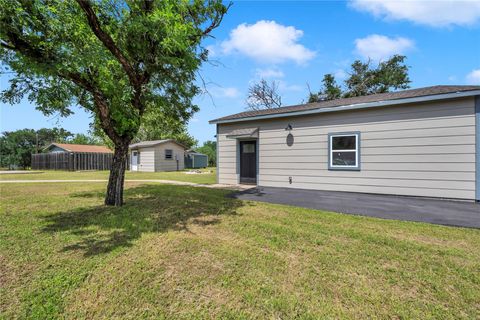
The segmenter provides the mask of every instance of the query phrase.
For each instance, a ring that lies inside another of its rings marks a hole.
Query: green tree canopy
[[[316,102],[322,100],[331,100],[340,98],[342,95],[342,91],[341,87],[337,84],[335,79],[332,74],[325,74],[322,81],[323,85],[323,89],[321,89],[318,93],[314,93],[310,92],[308,100],[309,103]]]
[[[216,166],[216,156],[217,146],[216,141],[205,141],[201,147],[197,148],[197,151],[201,153],[206,154],[208,157],[208,165],[211,166]]]
[[[332,74],[326,74],[323,79],[323,88],[317,93],[310,92],[308,99],[309,102],[315,102],[323,100],[330,100],[345,97],[345,98],[389,92],[393,90],[404,89],[409,88],[410,80],[408,74],[409,67],[405,64],[406,57],[401,55],[395,55],[386,61],[382,61],[376,66],[372,66],[371,61],[363,62],[359,60],[354,61],[351,66],[351,70],[348,77],[344,82],[344,87],[337,85],[335,78]]]
[[[18,103],[24,96],[36,104],[37,108],[46,114],[58,113],[63,116],[71,114],[71,106],[79,105],[92,113],[98,126],[114,144],[115,150],[105,201],[107,205],[122,205],[125,166],[129,145],[141,126],[146,110],[157,109],[167,117],[185,123],[199,108],[192,103],[192,98],[201,90],[195,85],[196,73],[202,63],[207,60],[208,51],[201,46],[202,40],[218,27],[228,8],[219,0],[145,0],[141,1],[81,0],[72,1],[56,0],[0,0],[0,61],[15,73],[9,88],[1,93],[0,98],[4,103]]]
[[[89,134],[77,133],[71,138],[66,141],[69,143],[75,144],[92,145],[103,145],[103,141],[97,137],[94,136]]]
[[[163,113],[157,109],[147,110],[137,135],[133,140],[135,142],[150,140],[173,139],[180,143],[188,148],[192,148],[198,144],[198,141],[192,136],[188,132],[186,123],[178,120],[174,117],[168,117]]]
[[[43,128],[38,130],[30,129],[24,129],[13,131],[6,131],[1,133],[0,140],[0,166],[11,168],[19,167],[26,168],[31,166],[31,154],[33,153],[42,152],[44,148],[53,142],[69,142],[74,138],[74,134],[62,128],[55,128],[51,129]]]

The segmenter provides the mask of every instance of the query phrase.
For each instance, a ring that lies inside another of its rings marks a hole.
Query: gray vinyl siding
[[[155,171],[177,171],[177,159],[178,161],[178,170],[184,170],[184,149],[175,143],[169,142],[165,143],[155,146],[155,155],[156,159],[155,166]],[[173,152],[172,159],[165,159],[165,149],[171,149]]]
[[[236,129],[259,127],[259,174],[258,185],[280,187],[422,196],[468,199],[475,199],[475,117],[474,98],[457,99],[387,107],[373,109],[322,114],[300,117],[291,117],[260,121],[253,121],[230,124],[219,124],[218,144],[219,160],[219,183],[238,184],[238,175],[236,149],[237,140],[226,138],[226,134]],[[361,171],[328,171],[328,134],[332,133],[357,131],[361,133]],[[285,142],[288,132],[284,129],[290,122],[295,143],[289,148]],[[292,177],[293,183],[289,184],[288,177]]]
[[[153,147],[143,148],[139,148],[138,150],[140,153],[140,161],[138,167],[138,171],[148,172],[169,171],[177,171],[177,164],[176,159],[178,159],[178,170],[184,170],[184,148],[180,146],[175,143],[168,142]],[[171,149],[173,152],[172,159],[165,159],[165,149]]]
[[[138,171],[149,172],[154,172],[155,170],[155,152],[154,148],[150,147],[151,148],[142,148],[138,149],[140,156],[138,167]]]

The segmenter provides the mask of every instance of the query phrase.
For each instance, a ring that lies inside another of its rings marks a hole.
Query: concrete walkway
[[[335,212],[368,216],[386,219],[414,221],[453,226],[480,228],[480,203],[426,198],[356,193],[309,190],[286,188],[259,187],[250,190],[234,193],[233,197],[243,200],[250,200],[289,205]]]
[[[22,170],[2,170],[1,172],[0,170],[0,175],[5,174],[32,174],[43,173],[42,171],[38,171]]]
[[[254,188],[254,186],[250,185],[236,185],[214,184],[202,184],[190,182],[169,180],[155,179],[126,179],[125,182],[156,183],[178,185],[200,187],[219,189],[225,189],[229,190],[242,191]],[[88,179],[74,180],[76,179],[68,180],[57,179],[41,180],[19,180],[0,180],[0,184],[28,183],[68,183],[89,182],[93,183],[98,182],[108,182],[108,179]]]

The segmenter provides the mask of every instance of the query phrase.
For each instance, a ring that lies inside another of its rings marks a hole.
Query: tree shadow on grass
[[[215,224],[221,221],[219,216],[236,214],[238,208],[242,205],[242,201],[226,197],[229,191],[185,186],[161,185],[145,185],[125,190],[125,205],[120,208],[101,206],[74,209],[49,215],[45,217],[47,225],[42,231],[48,233],[67,232],[80,239],[75,243],[64,246],[63,251],[78,250],[84,251],[84,256],[91,256],[109,252],[117,248],[129,246],[144,233],[158,232],[159,233],[171,230],[188,230],[188,223],[204,226]],[[103,197],[103,193],[87,192],[70,194],[71,197]]]

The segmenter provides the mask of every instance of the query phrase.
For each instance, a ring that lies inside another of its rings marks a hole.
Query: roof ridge
[[[391,101],[404,99],[455,93],[460,92],[480,90],[480,86],[476,85],[434,85],[436,86],[423,87],[375,94],[329,100],[303,104],[291,105],[272,109],[254,110],[248,110],[238,113],[218,118],[210,121],[210,123],[225,120],[233,120],[247,118],[264,115],[289,113],[299,111],[339,107],[385,101]]]

